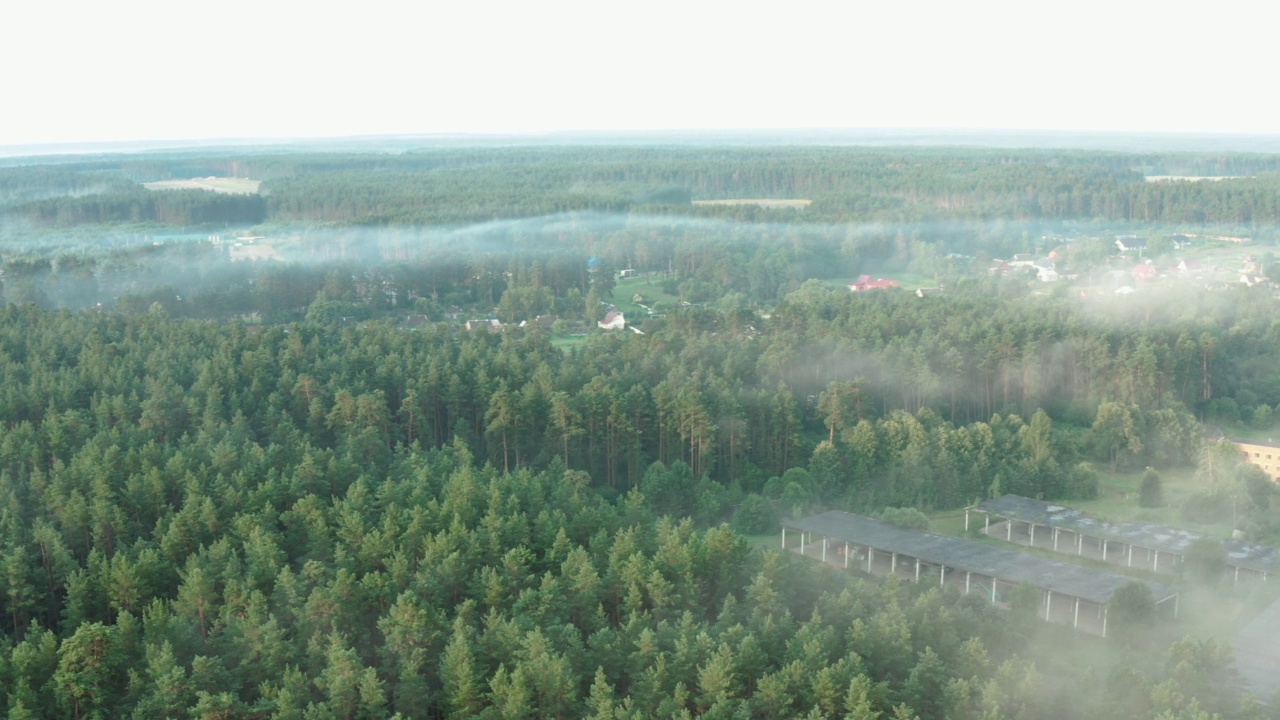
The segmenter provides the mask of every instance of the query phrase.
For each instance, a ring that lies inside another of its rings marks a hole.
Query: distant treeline
[[[266,205],[262,196],[225,194],[198,190],[169,190],[158,192],[137,188],[78,196],[51,198],[29,202],[12,208],[9,214],[43,226],[64,227],[87,225],[146,223],[173,226],[243,224],[255,224],[264,221]]]
[[[1263,225],[1280,219],[1280,159],[1258,155],[1149,155],[1047,150],[899,149],[846,147],[738,148],[519,147],[480,149],[431,149],[397,155],[289,155],[162,159],[155,156],[58,166],[44,173],[27,167],[0,169],[0,199],[12,213],[45,224],[120,222],[204,223],[273,221],[281,223],[383,225],[457,224],[576,211],[630,212],[659,205],[665,211],[749,220],[766,218],[806,222],[914,222],[963,219],[1076,219],[1179,224]],[[109,190],[99,205],[74,196],[111,178],[132,181],[210,175],[246,176],[264,180],[265,207],[246,199],[167,200],[153,207]],[[763,209],[749,206],[690,206],[689,199],[802,198],[814,201],[805,211]],[[1143,174],[1230,175],[1257,176],[1216,182],[1147,183]],[[22,201],[61,195],[32,205]]]

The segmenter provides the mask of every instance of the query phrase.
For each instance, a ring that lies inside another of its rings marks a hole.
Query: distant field
[[[726,199],[722,200],[694,200],[693,205],[753,205],[765,208],[803,208],[808,206],[812,201],[808,199]]]
[[[1186,182],[1215,181],[1237,179],[1248,179],[1255,176],[1187,176],[1165,175],[1163,176],[1145,176],[1146,182],[1168,182],[1181,181]]]
[[[244,178],[227,178],[208,177],[180,180],[172,180],[144,183],[144,187],[151,190],[199,189],[228,194],[254,194],[258,192],[261,181]]]

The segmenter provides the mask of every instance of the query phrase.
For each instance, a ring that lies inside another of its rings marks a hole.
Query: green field
[[[866,273],[873,279],[883,278],[897,281],[903,290],[913,291],[920,288],[931,288],[938,287],[938,281],[931,276],[906,272],[886,272],[884,273]],[[857,281],[857,276],[846,278],[832,280],[833,283],[847,286]]]
[[[649,316],[645,309],[631,302],[633,295],[638,294],[644,296],[646,305],[660,315],[680,306],[680,297],[666,293],[662,289],[663,279],[661,275],[619,280],[613,291],[613,302],[627,318],[629,324],[638,324]]]

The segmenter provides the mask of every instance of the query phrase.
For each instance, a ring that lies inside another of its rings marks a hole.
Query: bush
[[[922,530],[926,531],[930,529],[930,521],[924,513],[915,508],[905,507],[907,508],[886,508],[877,514],[877,518],[887,523],[900,527]]]
[[[1157,472],[1151,468],[1147,468],[1143,476],[1139,494],[1139,505],[1144,508],[1156,508],[1164,506],[1161,478]]]
[[[1185,555],[1184,568],[1194,579],[1206,582],[1216,582],[1225,572],[1227,568],[1227,552],[1222,542],[1206,537],[1201,537],[1192,542],[1189,546]]]
[[[1073,469],[1070,475],[1068,493],[1071,498],[1084,499],[1094,499],[1098,498],[1099,474],[1090,462],[1080,462]]]
[[[751,493],[744,498],[733,518],[731,525],[734,530],[742,534],[755,535],[770,533],[778,530],[778,518],[772,502],[760,495]]]
[[[1144,637],[1155,621],[1155,602],[1148,584],[1134,580],[1116,590],[1109,605],[1108,611],[1111,627],[1115,636],[1125,642],[1135,643]]]
[[[1192,496],[1183,505],[1181,513],[1184,520],[1197,523],[1209,524],[1227,521],[1232,518],[1232,504],[1231,497],[1226,492],[1202,492]]]

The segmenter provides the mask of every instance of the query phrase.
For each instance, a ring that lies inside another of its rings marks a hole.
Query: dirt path
[[[1236,654],[1236,664],[1242,678],[1260,702],[1269,703],[1280,689],[1280,601],[1276,601],[1249,623],[1231,641]]]

